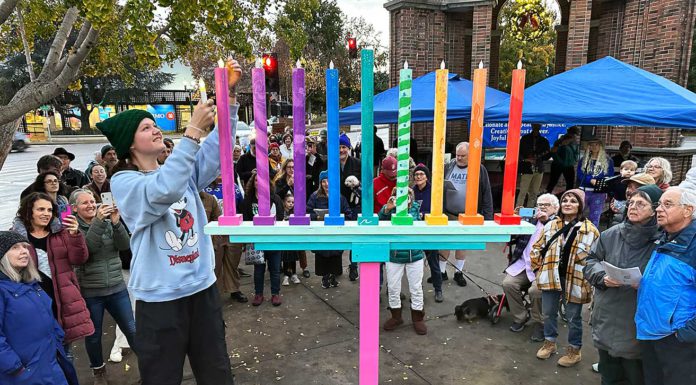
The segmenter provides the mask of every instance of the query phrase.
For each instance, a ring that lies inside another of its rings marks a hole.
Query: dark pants
[[[673,385],[696,384],[696,343],[683,343],[678,341],[674,334],[658,340],[640,341],[643,366],[643,371],[646,385]]]
[[[202,385],[234,385],[225,339],[225,328],[218,289],[214,284],[210,287],[190,296],[166,302],[152,302],[136,301],[136,335],[139,371],[143,385],[180,385],[182,381],[184,361],[187,355],[197,384]]]
[[[270,275],[271,293],[272,295],[279,294],[280,290],[281,251],[264,251],[264,257],[266,261],[264,264],[260,264],[254,265],[254,280],[255,294],[263,294],[264,290],[264,277],[266,268],[268,268]]]
[[[573,166],[565,167],[559,166],[552,163],[550,171],[549,181],[546,189],[548,193],[552,193],[557,184],[562,174],[564,178],[566,186],[565,190],[572,189],[575,184],[575,169]]]
[[[85,298],[86,304],[90,313],[90,317],[94,325],[95,333],[85,338],[85,348],[90,360],[91,369],[100,367],[104,364],[102,348],[102,327],[104,314],[104,310],[109,312],[126,337],[131,348],[137,353],[135,337],[135,322],[128,291],[125,289],[116,293],[106,296]]]
[[[613,357],[606,350],[598,349],[599,355],[599,369],[602,379],[601,385],[644,385],[642,363],[640,359],[627,359],[619,357]]]
[[[442,277],[440,268],[439,263],[439,250],[425,250],[427,261],[430,269],[432,284],[435,292],[442,292]]]

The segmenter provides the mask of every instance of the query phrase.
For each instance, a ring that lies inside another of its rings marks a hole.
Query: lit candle
[[[324,218],[325,225],[344,225],[344,217],[340,212],[340,187],[339,142],[339,77],[338,70],[333,68],[335,67],[332,61],[329,67],[326,71],[326,99],[327,121],[327,145],[329,196],[329,213]]]
[[[205,83],[202,77],[200,77],[198,83],[199,90],[200,96],[200,100],[204,103],[206,103],[208,98],[207,97],[207,92]]]
[[[474,71],[471,114],[467,180],[465,210],[464,214],[459,213],[459,223],[466,225],[482,225],[485,219],[477,211],[482,148],[482,136],[485,101],[485,97],[487,73],[487,69],[483,68],[483,62],[480,62],[479,68]]]
[[[270,215],[270,188],[267,133],[266,106],[265,73],[261,65],[261,61],[257,58],[255,68],[252,69],[252,80],[253,102],[256,148],[257,189],[258,199],[258,215],[254,216],[253,221],[254,225],[273,225],[275,222],[275,217]],[[276,207],[276,211],[283,208]]]
[[[294,215],[290,215],[289,221],[290,225],[310,225],[310,218],[306,213],[306,173],[305,150],[305,99],[306,95],[305,86],[305,72],[298,59],[296,68],[293,69],[292,74],[293,110],[293,139],[294,179],[293,188],[295,200],[294,211]]]
[[[502,200],[501,213],[495,214],[494,219],[496,223],[503,225],[516,225],[520,224],[521,220],[520,216],[514,214],[514,200],[516,189],[516,182],[518,170],[518,164],[520,137],[525,81],[525,71],[522,67],[521,61],[519,61],[516,70],[513,70],[512,77],[510,105],[507,140]]]
[[[374,90],[374,51],[370,49],[361,49],[361,163],[362,207],[361,214],[358,218],[358,225],[378,225],[378,218],[374,212],[374,188],[373,184],[374,148],[374,110],[373,106]]]
[[[445,143],[446,129],[447,105],[448,73],[444,61],[441,64],[440,69],[436,71],[435,98],[433,150],[431,197],[431,212],[425,216],[425,220],[428,225],[448,225],[448,218],[443,213],[444,164]]]
[[[231,131],[230,122],[228,80],[228,74],[223,61],[220,60],[214,72],[215,76],[215,85],[218,125],[222,185],[223,203],[223,215],[218,218],[219,225],[240,225],[242,222],[242,216],[236,213],[235,191],[234,180],[235,180],[232,154],[232,139],[235,135]]]
[[[409,171],[410,138],[411,124],[412,71],[408,67],[408,63],[404,62],[404,68],[400,70],[399,93],[398,133],[397,178],[396,215],[392,216],[391,221],[393,225],[413,225],[413,219],[408,212],[408,193]]]

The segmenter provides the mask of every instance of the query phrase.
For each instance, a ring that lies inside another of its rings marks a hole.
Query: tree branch
[[[14,10],[19,0],[3,0],[0,4],[0,25],[4,24],[6,20],[7,20]]]
[[[72,30],[72,28],[78,17],[79,12],[76,7],[70,7],[67,11],[61,24],[55,36],[45,61],[44,66],[38,80],[47,80],[54,77],[58,73],[57,66],[60,62],[63,55],[63,51],[67,42],[69,36]]]

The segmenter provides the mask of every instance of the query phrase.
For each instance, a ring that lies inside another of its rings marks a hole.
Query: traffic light
[[[357,43],[356,38],[352,37],[348,37],[347,40],[347,44],[349,53],[349,57],[354,59],[357,58]]]
[[[276,53],[271,53],[269,54],[263,54],[262,61],[263,67],[265,72],[266,82],[266,92],[279,92],[279,82],[278,61]]]

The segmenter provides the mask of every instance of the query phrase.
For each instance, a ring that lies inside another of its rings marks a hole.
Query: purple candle
[[[258,197],[258,214],[254,216],[253,221],[254,225],[274,225],[275,221],[275,217],[270,215],[270,189],[268,151],[266,110],[265,70],[261,67],[261,61],[257,59],[255,68],[252,69],[253,104],[256,147],[257,191]],[[282,208],[277,207],[276,210],[282,210]]]
[[[310,219],[306,212],[306,173],[305,150],[305,99],[306,95],[305,88],[305,72],[298,59],[297,68],[293,68],[292,75],[293,105],[293,144],[294,174],[293,187],[295,199],[294,214],[290,216],[289,221],[290,225],[310,225]]]
[[[233,160],[231,155],[232,151],[232,136],[230,125],[229,105],[228,82],[228,74],[223,61],[220,60],[215,71],[216,102],[218,114],[218,122],[221,174],[222,178],[223,210],[223,215],[218,218],[218,224],[226,226],[242,224],[242,216],[236,213],[234,174]]]

